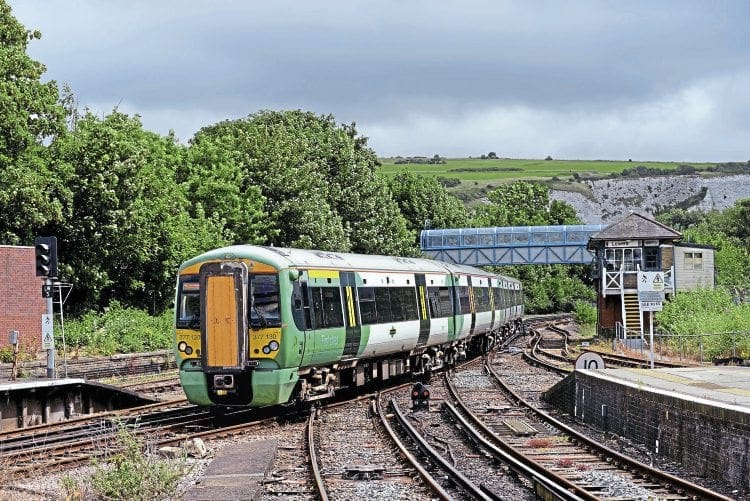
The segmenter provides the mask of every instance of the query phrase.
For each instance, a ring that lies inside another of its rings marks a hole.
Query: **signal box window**
[[[703,270],[703,261],[702,252],[686,252],[684,255],[684,260],[685,268],[689,270]]]
[[[658,260],[659,248],[657,247],[645,247],[643,251],[644,263],[644,271],[659,271],[659,264]]]
[[[624,271],[637,271],[637,265],[642,265],[642,248],[608,248],[605,252],[606,267],[607,271],[620,271],[621,268]]]

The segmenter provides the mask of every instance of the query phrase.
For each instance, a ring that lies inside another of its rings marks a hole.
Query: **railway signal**
[[[49,237],[35,237],[35,244],[36,266],[36,276],[55,278],[58,276],[57,257],[57,244],[56,237],[53,236]]]

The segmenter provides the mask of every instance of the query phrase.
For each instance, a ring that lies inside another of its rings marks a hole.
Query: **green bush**
[[[705,288],[692,291],[680,292],[664,305],[663,311],[657,313],[655,318],[660,331],[671,335],[668,342],[695,355],[700,352],[707,357],[727,356],[733,353],[744,358],[750,357],[750,304],[744,303],[736,304],[730,292],[722,288]]]
[[[579,325],[595,325],[597,321],[597,308],[589,302],[579,300],[575,302],[574,318]]]
[[[11,363],[13,360],[13,348],[9,346],[5,346],[7,347],[1,347],[0,350],[0,363]]]
[[[123,308],[119,302],[113,301],[103,314],[90,312],[77,319],[65,322],[65,335],[67,345],[72,348],[84,349],[92,354],[109,355],[116,353],[129,353],[151,351],[170,348],[172,343],[172,312],[168,311],[157,317],[150,316],[146,311],[130,308]],[[57,346],[62,346],[61,332],[58,328],[55,333],[61,338],[56,340]]]
[[[96,469],[91,478],[91,486],[95,493],[105,499],[139,500],[144,499],[169,499],[173,496],[185,462],[174,464],[168,461],[158,459],[143,453],[144,447],[133,432],[120,425],[116,447],[120,450],[108,464],[93,463]],[[66,486],[67,490],[72,486]]]

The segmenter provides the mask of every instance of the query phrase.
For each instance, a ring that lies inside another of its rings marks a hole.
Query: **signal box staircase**
[[[639,306],[638,293],[633,294],[623,294],[623,309],[624,327],[626,335],[622,341],[629,349],[642,349],[644,345],[641,314]],[[630,334],[636,334],[631,338]]]

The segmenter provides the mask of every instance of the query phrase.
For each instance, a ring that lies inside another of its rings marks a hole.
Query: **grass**
[[[675,169],[686,162],[658,162],[590,160],[501,159],[455,158],[446,159],[446,164],[395,164],[397,158],[381,158],[381,172],[388,175],[394,175],[404,170],[418,174],[433,175],[459,179],[463,182],[506,182],[519,179],[534,180],[551,180],[555,178],[563,180],[573,180],[573,175],[577,174],[582,177],[603,177],[610,174],[619,174],[625,169],[640,166],[664,169]],[[714,163],[689,163],[698,170],[714,166]]]

